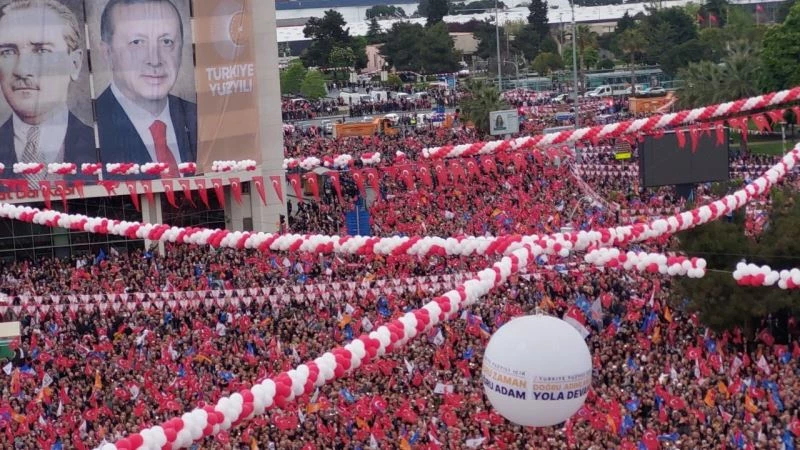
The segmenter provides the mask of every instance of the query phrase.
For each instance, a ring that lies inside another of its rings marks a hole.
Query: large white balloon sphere
[[[557,318],[543,315],[519,317],[507,323],[494,333],[485,350],[482,372],[482,380],[487,397],[495,409],[508,420],[519,425],[541,427],[556,425],[567,420],[583,405],[591,384],[592,362],[589,350],[583,338],[573,326]]]

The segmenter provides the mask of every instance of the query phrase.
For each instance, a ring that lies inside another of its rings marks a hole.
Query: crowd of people
[[[223,450],[420,449],[793,449],[800,432],[800,331],[791,319],[787,330],[775,330],[773,322],[764,322],[750,335],[738,328],[718,334],[708,329],[681,303],[670,298],[672,280],[665,275],[593,268],[576,256],[538,258],[461,315],[354,373],[192,447]],[[162,255],[154,248],[129,253],[0,263],[0,321],[20,321],[23,334],[9,345],[14,355],[0,364],[0,450],[45,449],[92,449],[238,391],[256,381],[290,369],[420,306],[496,260],[496,256],[440,257],[274,253],[168,245]],[[403,135],[328,139],[308,129],[286,130],[286,157],[381,153],[379,190],[369,208],[371,232],[377,235],[489,235],[551,233],[563,230],[588,230],[645,219],[687,206],[687,201],[666,189],[639,189],[637,143],[630,144],[630,159],[616,160],[617,141],[580,148],[580,161],[566,154],[526,154],[521,160],[502,154],[461,160],[443,176],[423,176],[422,148],[477,141],[473,129],[413,128]],[[593,382],[585,406],[563,425],[537,429],[515,426],[494,411],[484,395],[481,373],[482,352],[491,334],[514,317],[538,313],[571,318],[585,329],[593,360]],[[344,214],[366,201],[350,171],[341,172],[342,199],[327,181],[321,185],[321,201],[290,202],[285,229],[301,233],[344,234]],[[744,181],[774,162],[774,158],[734,154],[730,165]],[[663,252],[670,241],[663,239],[632,248]],[[713,196],[710,186],[701,186],[692,201],[702,203]],[[413,173],[411,186],[397,170],[404,168]],[[557,124],[545,116],[537,126]],[[141,294],[159,293],[157,302]],[[799,183],[793,174],[786,183]]]

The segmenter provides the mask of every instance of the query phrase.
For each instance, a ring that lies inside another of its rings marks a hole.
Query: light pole
[[[518,65],[515,61],[507,60],[502,61],[505,63],[510,63],[514,65],[516,72],[516,77],[517,83],[519,80],[519,69]],[[517,88],[519,87],[518,85]]]
[[[574,93],[575,123],[575,129],[580,128],[580,105],[578,85],[577,64],[577,50],[576,50],[578,38],[576,24],[575,20],[574,1],[570,0],[572,18],[573,37],[572,46],[573,72]]]
[[[495,7],[496,35],[497,62],[498,70],[498,75],[499,89],[502,94],[503,89],[502,84],[502,63],[500,53],[500,48],[499,25],[499,0],[496,0],[495,3],[496,9]]]

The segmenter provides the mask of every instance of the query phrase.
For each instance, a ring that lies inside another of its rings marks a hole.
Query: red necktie
[[[178,166],[172,152],[168,146],[166,133],[167,129],[166,124],[159,120],[155,120],[149,128],[154,142],[157,162],[162,163],[166,163],[170,169],[161,177],[169,177],[173,178],[178,177]]]

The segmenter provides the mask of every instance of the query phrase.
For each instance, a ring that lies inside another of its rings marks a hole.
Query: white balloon
[[[503,416],[512,422],[520,425],[542,427],[555,425],[568,419],[583,405],[591,384],[592,364],[589,349],[578,331],[566,322],[550,316],[537,315],[517,318],[503,325],[491,338],[486,348],[483,365],[483,380],[485,393],[493,406]]]

